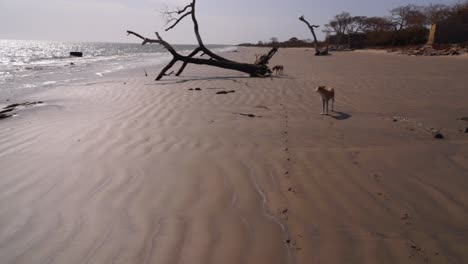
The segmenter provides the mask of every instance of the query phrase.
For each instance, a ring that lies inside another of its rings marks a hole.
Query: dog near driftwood
[[[276,72],[276,75],[283,75],[284,70],[284,66],[282,65],[277,65],[273,67],[272,70],[275,74]]]
[[[324,86],[320,86],[315,90],[321,95],[322,99],[322,110],[321,114],[324,115],[324,114],[328,115],[329,101],[332,100],[332,112],[334,112],[334,108],[335,94],[334,88],[327,88]],[[325,110],[325,106],[326,108],[326,113]]]

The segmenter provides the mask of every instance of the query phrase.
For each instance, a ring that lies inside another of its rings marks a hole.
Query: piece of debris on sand
[[[0,111],[0,119],[3,119],[11,117],[15,114],[11,112],[20,107],[30,107],[44,103],[41,101],[32,101],[34,102],[17,103],[8,105],[1,110]]]
[[[238,113],[232,113],[234,114],[248,117],[253,118],[260,118],[263,116],[260,116],[252,114]]]
[[[216,93],[217,95],[224,94],[235,93],[235,90],[231,90],[229,91],[220,91]]]

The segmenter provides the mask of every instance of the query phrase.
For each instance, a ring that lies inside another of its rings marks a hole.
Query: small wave
[[[238,51],[238,47],[236,46],[231,46],[227,47],[215,49],[216,52],[224,53],[225,52],[234,52]]]
[[[44,86],[48,86],[58,83],[55,81],[47,81],[41,84]]]
[[[37,87],[37,85],[29,84],[25,84],[20,88],[33,88]]]

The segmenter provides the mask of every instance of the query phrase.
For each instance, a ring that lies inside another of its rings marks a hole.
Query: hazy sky
[[[173,43],[185,43],[190,44],[196,42],[192,30],[191,20],[187,19],[171,32],[163,32],[164,20],[159,12],[167,6],[173,7],[191,2],[189,0],[54,0],[0,0],[0,39],[27,39],[77,41],[136,42],[134,38],[126,37],[125,30],[130,29],[153,37],[155,31],[161,32],[163,37]],[[355,15],[373,16],[378,15],[386,15],[391,8],[409,3],[418,4],[439,3],[452,4],[460,1],[453,0],[292,0],[197,0],[197,17],[200,24],[202,37],[206,43],[217,44],[237,44],[243,42],[251,42],[264,41],[274,37],[284,40],[294,37],[303,38],[311,38],[310,32],[297,18],[303,14],[312,23],[323,25],[334,15],[343,11],[348,11]]]

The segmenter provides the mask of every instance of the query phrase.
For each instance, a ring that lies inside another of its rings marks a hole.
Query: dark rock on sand
[[[437,139],[444,139],[444,138],[443,134],[439,131],[435,129],[431,129],[431,132],[434,138]]]
[[[414,48],[406,49],[393,49],[387,51],[389,52],[398,52],[402,54],[413,56],[457,56],[468,52],[467,48],[461,46],[457,44],[450,45],[438,45],[434,46],[430,45],[426,45]]]

